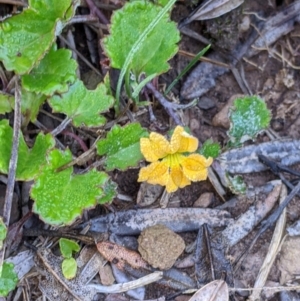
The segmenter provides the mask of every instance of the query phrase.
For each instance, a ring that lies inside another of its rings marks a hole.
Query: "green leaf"
[[[111,180],[109,179],[104,185],[103,190],[104,196],[99,199],[98,202],[99,204],[103,204],[110,203],[114,198],[117,194],[117,184]]]
[[[107,94],[107,90],[104,84],[99,84],[95,90],[87,90],[83,83],[77,79],[74,84],[70,87],[68,92],[63,94],[60,96],[53,96],[49,101],[50,104],[54,110],[54,111],[63,113],[73,120],[72,121],[75,126],[80,126],[84,125],[89,127],[105,125],[106,119],[98,114],[102,113],[106,111],[112,106],[114,102],[114,98]]]
[[[77,62],[71,58],[72,52],[66,49],[59,49],[58,51],[56,45],[54,45],[37,66],[27,75],[22,76],[22,86],[27,90],[32,92],[41,93],[51,97],[55,92],[60,93],[65,93],[68,89],[68,84],[74,83],[76,76]]]
[[[267,107],[265,103],[262,99],[257,96],[248,96],[236,99],[234,102],[234,106],[230,113],[229,118],[231,123],[230,128],[228,133],[230,140],[232,146],[239,146],[244,142],[250,139],[254,139],[260,131],[268,127],[270,122],[271,116],[270,112]]]
[[[3,114],[8,113],[12,111],[14,107],[14,97],[12,95],[4,93],[5,92],[0,91],[0,114]]]
[[[164,7],[165,6],[168,4],[169,0],[157,0],[153,2]]]
[[[0,240],[2,240],[3,241],[6,237],[7,233],[7,229],[3,221],[2,217],[0,217]]]
[[[213,139],[208,139],[210,140],[205,141],[200,150],[199,151],[200,154],[207,158],[210,157],[215,158],[219,156],[221,147],[219,143],[215,143],[211,140]]]
[[[80,246],[75,241],[64,238],[60,238],[59,243],[61,253],[64,258],[71,258],[72,256],[72,252],[79,252],[80,248]]]
[[[236,175],[233,177],[232,177],[228,174],[226,174],[226,179],[228,182],[228,186],[232,193],[237,194],[245,194],[247,187],[242,177],[238,175]]]
[[[92,170],[85,174],[79,175],[72,175],[72,167],[66,169],[60,172],[56,172],[57,168],[71,161],[73,157],[69,149],[63,152],[55,149],[49,153],[48,159],[48,163],[41,171],[31,190],[31,196],[34,201],[33,211],[38,214],[42,220],[49,224],[58,226],[62,225],[71,224],[76,218],[80,216],[83,210],[95,206],[98,200],[103,194],[102,187],[109,177],[105,173]]]
[[[21,93],[21,111],[24,118],[24,120],[22,120],[22,125],[25,126],[31,121],[32,122],[36,121],[37,116],[39,112],[40,106],[45,102],[46,98],[46,96],[42,94],[38,94],[31,92],[29,92],[22,88]]]
[[[16,179],[18,180],[25,181],[32,180],[37,174],[41,166],[46,163],[46,155],[49,150],[54,147],[55,141],[53,137],[49,134],[45,135],[41,133],[36,137],[35,143],[32,149],[28,149],[21,132],[18,153],[18,160],[16,174]],[[2,144],[0,155],[0,172],[7,174],[8,172],[9,162],[11,154],[12,143],[13,137],[13,129],[9,125],[7,120],[0,120],[0,140]]]
[[[148,136],[148,132],[141,127],[139,123],[132,123],[122,128],[118,125],[115,125],[107,135],[106,139],[100,140],[97,144],[97,151],[99,155],[106,155],[106,161],[105,159],[106,169],[109,171],[117,168],[123,170],[127,168],[132,166],[136,166],[138,162],[144,158],[140,151],[140,138]]]
[[[77,270],[77,263],[75,259],[73,258],[67,258],[62,261],[62,272],[65,278],[69,280],[75,278]]]
[[[42,103],[46,100],[46,96],[44,95],[39,95],[35,93],[29,92],[23,89],[21,91],[21,111],[24,118],[22,120],[22,125],[23,127],[27,125],[30,121],[34,122],[35,121],[39,111],[39,109]],[[14,96],[0,92],[0,114],[8,113],[14,110]]]
[[[7,229],[3,221],[2,217],[0,217],[0,250],[2,250],[3,246],[3,242],[6,237],[7,233]]]
[[[152,21],[160,12],[161,8],[145,1],[137,1],[125,4],[122,9],[115,11],[111,21],[110,35],[103,39],[104,50],[111,61],[111,66],[118,69],[122,68],[128,55],[132,50],[135,43]],[[168,60],[178,52],[177,42],[181,39],[175,23],[170,21],[169,14],[165,14],[155,27],[148,35],[141,45],[135,50],[135,55],[129,68],[135,75],[137,79],[143,71],[147,76],[154,74],[160,74],[167,71],[169,68]]]
[[[6,19],[0,23],[0,57],[6,69],[10,71],[14,70],[18,74],[28,73],[38,61],[40,61],[51,46],[54,41],[56,36],[60,34],[65,22],[73,16],[75,12],[75,7],[71,9],[72,4],[72,0],[65,0],[57,1],[54,5],[52,0],[30,0],[29,7],[22,12]]]
[[[4,262],[2,266],[0,268],[0,297],[6,297],[16,286],[18,282],[18,278],[16,273],[14,271],[14,266],[12,263],[8,263]]]

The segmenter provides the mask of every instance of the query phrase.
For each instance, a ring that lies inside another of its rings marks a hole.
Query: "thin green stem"
[[[177,83],[195,64],[199,59],[201,57],[205,54],[210,47],[212,45],[208,45],[195,56],[192,60],[184,69],[176,78],[169,86],[165,92],[164,95],[165,97]]]

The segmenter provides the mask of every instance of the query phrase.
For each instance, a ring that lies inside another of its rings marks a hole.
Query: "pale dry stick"
[[[51,132],[51,133],[54,137],[58,135],[60,133],[71,123],[72,119],[68,117],[66,118],[65,118],[59,126],[52,131]]]
[[[163,272],[155,272],[140,278],[136,280],[125,283],[122,283],[109,286],[105,286],[96,284],[88,284],[87,287],[95,289],[98,293],[107,293],[105,294],[112,293],[119,293],[138,288],[144,286],[162,279],[163,275]]]
[[[72,49],[76,49],[76,46],[74,37],[71,30],[69,29],[67,32],[67,39],[70,44],[72,47]],[[78,64],[78,57],[77,53],[73,50],[72,51],[72,57]],[[81,68],[76,68],[76,74],[79,79],[81,78],[80,69]]]
[[[85,34],[86,38],[87,45],[89,52],[91,61],[93,64],[97,64],[97,51],[95,49],[94,45],[93,40],[96,40],[95,39],[92,34],[92,29],[90,27],[85,24],[83,24]]]
[[[248,288],[241,288],[229,287],[229,291],[232,292],[246,291],[250,292],[252,291],[259,290],[259,291],[263,290],[267,291],[268,290],[273,291],[271,290],[278,291],[291,291],[295,290],[296,291],[300,289],[300,286],[291,286],[287,287],[283,286],[276,286],[272,287],[266,287]]]
[[[17,163],[18,157],[18,151],[20,134],[21,122],[21,99],[20,88],[18,84],[19,77],[17,76],[15,79],[15,101],[14,116],[13,137],[13,141],[10,160],[9,165],[9,169],[7,185],[4,205],[3,210],[3,220],[6,227],[8,228],[9,226],[11,212],[13,195],[15,183]],[[4,241],[2,249],[0,251],[0,267],[2,267],[4,259],[6,247],[6,241]]]
[[[282,238],[284,234],[285,225],[286,221],[286,209],[284,209],[281,215],[276,224],[276,225],[271,242],[269,246],[267,254],[261,267],[253,288],[263,287],[265,284],[270,271],[273,264],[277,255],[280,250]],[[254,301],[260,299],[261,290],[258,290],[253,291],[248,300]],[[287,189],[285,185],[282,185],[280,196],[280,202],[281,204],[287,195]]]
[[[40,109],[40,112],[51,118],[60,122],[61,122],[65,119],[60,118],[56,116],[51,113],[50,113],[43,109]],[[96,139],[95,137],[87,133],[81,129],[80,128],[76,128],[76,131],[90,139]],[[43,130],[47,131],[47,128],[43,126],[42,125]]]
[[[186,27],[183,27],[179,29],[180,31],[181,32],[186,35],[207,45],[211,44],[211,42],[207,39],[201,35],[190,29]]]
[[[46,131],[47,131],[47,128],[41,123],[37,120],[34,122],[32,123],[35,124],[38,128],[43,130]],[[54,137],[57,144],[60,148],[64,150],[65,148],[65,146],[55,137]]]
[[[99,20],[96,16],[90,15],[76,15],[70,20],[65,24],[67,25],[71,25],[81,23],[95,23],[99,21]]]

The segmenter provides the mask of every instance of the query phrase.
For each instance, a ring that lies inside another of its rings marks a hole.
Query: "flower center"
[[[184,157],[183,155],[179,153],[174,153],[176,154],[170,154],[165,157],[162,161],[166,163],[170,168],[179,167]]]

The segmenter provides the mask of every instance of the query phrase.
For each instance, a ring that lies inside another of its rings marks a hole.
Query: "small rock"
[[[204,96],[199,99],[198,104],[197,104],[200,109],[202,109],[207,110],[212,108],[215,107],[216,104],[215,103],[211,98]]]
[[[194,202],[193,207],[207,208],[208,207],[213,203],[214,199],[214,194],[209,192],[201,194],[199,198]]]
[[[297,263],[299,259],[300,255],[300,239],[299,235],[294,237],[288,237],[284,242],[282,246],[279,259],[277,262],[277,266],[278,268],[281,272],[280,280],[280,284],[283,285],[285,284],[296,277],[294,276],[300,274],[300,267]]]
[[[178,235],[163,225],[156,225],[143,230],[138,239],[139,245],[139,251],[143,259],[147,261],[151,265],[155,268],[158,268],[162,270],[166,270],[171,268],[174,264],[177,259],[184,250],[185,248],[185,244],[182,238]]]
[[[229,116],[229,109],[232,107],[234,100],[240,97],[242,97],[245,95],[237,94],[235,95],[233,95],[228,101],[226,105],[222,108],[220,112],[215,115],[212,121],[212,125],[217,127],[218,126],[222,127],[226,129],[229,129],[230,125]]]
[[[105,265],[99,270],[100,280],[101,278],[101,283],[106,286],[112,285],[115,281],[115,279],[113,275],[112,270],[110,265]]]

